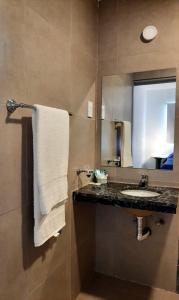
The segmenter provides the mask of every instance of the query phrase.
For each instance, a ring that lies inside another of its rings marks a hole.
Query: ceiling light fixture
[[[154,40],[158,33],[158,31],[156,27],[157,26],[152,25],[148,25],[150,26],[147,26],[143,29],[141,37],[144,43],[145,42],[149,42],[153,40]]]

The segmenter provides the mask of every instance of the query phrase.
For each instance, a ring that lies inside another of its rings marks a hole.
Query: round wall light
[[[157,28],[155,26],[151,25],[150,25],[148,26],[147,26],[143,29],[142,34],[142,40],[145,42],[149,42],[153,40],[155,40],[153,39],[157,36],[158,32]]]

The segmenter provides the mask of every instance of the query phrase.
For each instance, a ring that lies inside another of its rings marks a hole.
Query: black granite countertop
[[[160,193],[160,195],[156,197],[137,197],[125,195],[121,193],[122,190],[131,189],[139,189],[139,187],[133,184],[115,183],[110,182],[110,183],[99,185],[101,186],[92,185],[90,184],[78,190],[73,193],[73,197],[74,201],[86,202],[99,203],[107,205],[120,206],[120,207],[131,208],[161,212],[176,214],[176,210],[177,206],[179,189],[175,188],[162,187],[158,187],[152,186],[147,188],[147,190],[154,191]]]

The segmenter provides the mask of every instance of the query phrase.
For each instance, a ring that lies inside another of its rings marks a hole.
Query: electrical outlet
[[[88,101],[88,115],[87,113],[88,118],[92,118],[93,116],[93,102],[92,101]]]

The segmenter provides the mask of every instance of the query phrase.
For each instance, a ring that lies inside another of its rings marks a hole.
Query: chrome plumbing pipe
[[[150,228],[148,228],[146,233],[144,235],[143,232],[143,217],[137,217],[137,239],[138,241],[142,241],[146,239],[151,235],[151,231]]]

